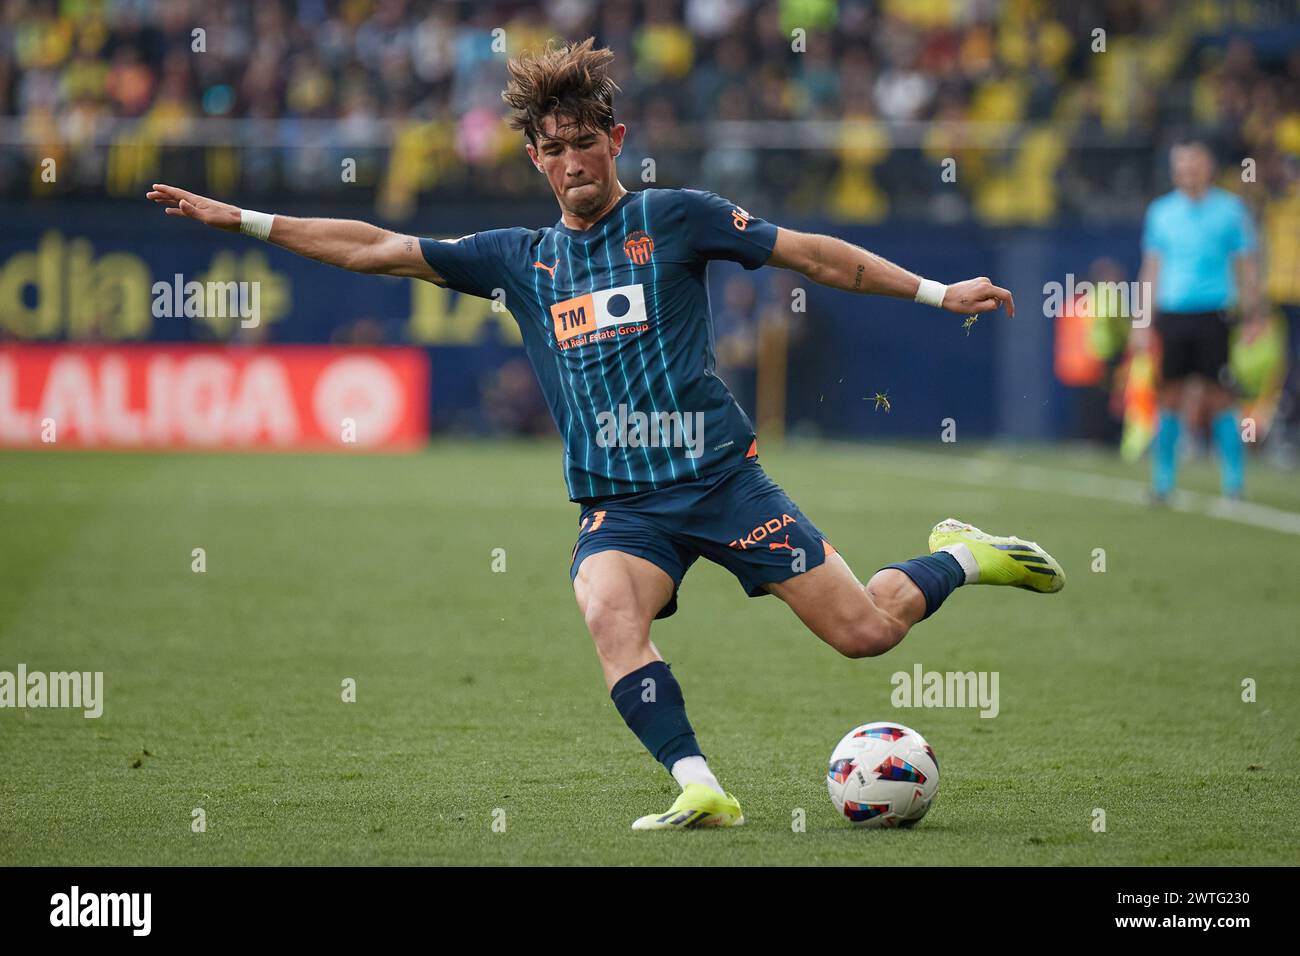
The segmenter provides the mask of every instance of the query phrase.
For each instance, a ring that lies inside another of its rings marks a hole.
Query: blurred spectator
[[[1080,440],[1108,446],[1118,446],[1122,432],[1123,404],[1122,383],[1117,381],[1117,372],[1124,356],[1132,320],[1128,291],[1128,276],[1122,264],[1107,256],[1090,264],[1084,287],[1071,302],[1065,302],[1056,323],[1055,368],[1058,379],[1076,391],[1072,434]]]
[[[758,322],[759,300],[756,285],[757,278],[747,275],[735,275],[727,279],[724,285],[721,307],[714,312],[715,348],[718,375],[728,386],[743,408],[752,410],[755,406],[755,386],[758,340]]]
[[[482,388],[482,404],[486,423],[493,432],[512,435],[550,435],[554,426],[527,359],[517,358],[505,362],[487,376]]]
[[[1290,467],[1300,464],[1300,157],[1278,165],[1264,217],[1265,287],[1270,302],[1280,310],[1286,324],[1286,376],[1277,414],[1278,422],[1271,448],[1276,460]]]

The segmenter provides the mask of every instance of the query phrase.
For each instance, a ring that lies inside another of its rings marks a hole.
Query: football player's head
[[[594,37],[558,48],[549,44],[544,51],[524,53],[508,61],[509,82],[501,97],[513,110],[508,122],[513,129],[524,131],[526,152],[537,169],[544,174],[563,209],[584,219],[606,207],[617,185],[616,160],[621,151],[626,128],[614,122],[613,97],[618,88],[607,72],[614,55],[609,49],[594,49]]]
[[[1178,143],[1172,147],[1170,154],[1171,179],[1177,189],[1195,195],[1202,193],[1211,185],[1214,173],[1214,156],[1209,146],[1201,140],[1189,139]]]

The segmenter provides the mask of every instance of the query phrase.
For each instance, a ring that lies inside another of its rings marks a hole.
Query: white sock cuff
[[[965,573],[965,584],[977,583],[979,579],[979,566],[968,545],[964,543],[957,543],[940,548],[939,551],[951,554],[958,562]]]
[[[698,755],[679,758],[671,767],[671,774],[683,789],[690,783],[699,783],[707,786],[721,794],[725,794],[716,778],[708,766],[705,757]]]

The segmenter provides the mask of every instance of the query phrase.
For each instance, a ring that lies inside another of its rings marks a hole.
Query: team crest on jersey
[[[650,261],[654,248],[654,242],[651,236],[642,230],[635,230],[627,236],[624,245],[624,251],[629,260],[638,265],[645,265]]]
[[[556,343],[562,350],[628,335],[639,334],[649,329],[642,284],[634,284],[596,291],[553,304],[550,309]]]

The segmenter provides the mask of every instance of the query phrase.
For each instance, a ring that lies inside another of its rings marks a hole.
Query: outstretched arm
[[[302,256],[359,273],[416,278],[442,284],[442,278],[427,263],[416,237],[392,232],[361,221],[320,218],[298,218],[275,214],[267,240]],[[215,228],[236,232],[241,232],[241,224],[247,217],[241,208],[163,184],[155,184],[146,197],[166,207],[164,214],[192,219]]]
[[[850,292],[916,299],[922,283],[922,278],[866,250],[834,237],[778,228],[776,242],[767,264],[793,270],[820,284]],[[986,276],[947,285],[942,294],[941,307],[952,312],[966,315],[995,311],[1001,303],[1006,305],[1009,316],[1014,316],[1014,304],[1010,291],[992,284]]]

